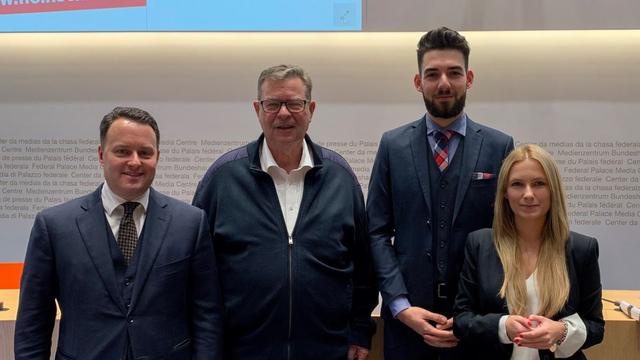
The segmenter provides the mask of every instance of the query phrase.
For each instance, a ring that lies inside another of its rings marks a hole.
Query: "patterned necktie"
[[[127,264],[128,265],[131,258],[132,257],[136,247],[138,238],[136,227],[133,217],[133,213],[135,209],[139,204],[138,202],[126,202],[122,204],[124,208],[124,214],[121,220],[117,238],[117,242]]]
[[[454,134],[453,130],[448,130],[444,133],[439,131],[434,131],[434,137],[436,141],[434,151],[435,161],[440,171],[443,172],[446,170],[449,164],[448,153],[448,145],[449,141]]]

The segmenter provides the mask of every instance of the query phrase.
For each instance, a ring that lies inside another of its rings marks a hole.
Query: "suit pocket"
[[[480,212],[487,211],[487,209],[493,209],[495,200],[497,183],[495,178],[491,179],[472,180],[465,199],[470,201],[466,204],[475,212]],[[490,210],[491,218],[493,210]]]
[[[497,185],[496,180],[497,179],[494,178],[490,179],[473,179],[470,184],[471,187],[486,187],[491,186],[496,187]]]
[[[186,271],[188,267],[190,257],[187,257],[167,263],[154,266],[152,272],[157,276],[169,276],[173,274],[178,273],[182,271]]]
[[[190,345],[190,338],[187,338],[173,346],[173,350],[180,350]]]

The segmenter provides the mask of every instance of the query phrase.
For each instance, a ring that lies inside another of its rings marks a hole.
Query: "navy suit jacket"
[[[20,302],[15,332],[15,359],[49,359],[52,333],[56,312],[55,299],[59,304],[61,312],[60,329],[56,359],[121,359],[128,338],[135,359],[219,359],[222,348],[221,329],[221,303],[215,259],[207,221],[203,211],[182,202],[163,195],[151,189],[142,238],[138,252],[138,266],[130,305],[125,304],[121,295],[121,285],[117,281],[109,246],[108,227],[101,199],[101,187],[91,194],[45,210],[36,216],[27,251],[21,283]]]
[[[392,318],[386,305],[398,295],[406,295],[412,305],[432,310],[436,278],[432,252],[432,218],[428,163],[432,151],[428,144],[425,116],[416,121],[385,133],[382,137],[370,179],[367,203],[368,226],[374,263],[383,300],[383,318]],[[513,148],[513,139],[505,134],[467,119],[467,126],[462,153],[459,148],[454,157],[461,156],[460,179],[453,214],[450,240],[448,246],[448,262],[447,281],[454,292],[462,264],[466,237],[469,232],[491,226],[497,176],[503,159]],[[474,173],[494,174],[490,179],[474,179]]]
[[[455,304],[454,334],[460,339],[466,354],[471,358],[510,359],[514,344],[500,344],[498,332],[498,324],[501,317],[509,314],[506,301],[498,296],[504,277],[503,269],[492,239],[492,232],[489,228],[469,234],[465,252],[465,262],[459,285],[459,289]],[[569,299],[563,309],[552,318],[556,320],[577,313],[585,324],[587,331],[587,337],[582,349],[600,343],[604,335],[604,322],[602,314],[601,286],[598,262],[598,245],[596,239],[572,232],[566,244],[566,261],[570,285]],[[541,360],[554,358],[551,352],[545,350],[539,352]],[[584,354],[579,350],[569,359],[585,359]]]

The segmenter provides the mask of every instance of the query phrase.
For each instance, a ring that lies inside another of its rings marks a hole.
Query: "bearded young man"
[[[373,259],[383,300],[382,316],[385,320],[384,335],[385,359],[445,359],[456,358],[458,340],[453,334],[452,308],[464,254],[464,246],[468,232],[491,226],[497,175],[503,158],[513,149],[513,137],[472,121],[464,111],[467,90],[473,85],[474,75],[468,64],[470,50],[466,39],[455,31],[443,27],[428,32],[419,40],[417,52],[419,70],[414,79],[414,85],[423,97],[427,113],[418,120],[385,133],[382,137],[372,172],[367,201],[368,226]]]

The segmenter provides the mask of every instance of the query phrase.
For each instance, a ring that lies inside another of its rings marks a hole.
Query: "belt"
[[[437,290],[436,292],[437,298],[442,299],[447,299],[448,297],[448,288],[447,283],[443,282],[437,284]]]

